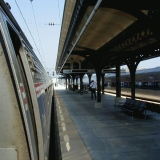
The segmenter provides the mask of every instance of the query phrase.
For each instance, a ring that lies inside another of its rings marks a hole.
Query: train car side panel
[[[24,160],[29,160],[30,158],[30,154],[28,150],[28,145],[26,139],[26,133],[23,126],[24,126],[22,119],[22,111],[20,107],[19,109],[19,102],[17,101],[17,97],[15,93],[15,88],[12,79],[13,78],[11,74],[10,66],[8,66],[8,61],[7,53],[1,32],[1,28],[0,31],[0,84],[1,88],[0,97],[0,132],[0,146],[1,150],[0,154],[4,154],[0,156],[1,157],[6,158],[12,155],[12,151],[9,149],[15,148],[17,159],[19,158],[17,157],[24,157]],[[4,153],[4,149],[8,149],[7,152],[9,153]]]
[[[51,112],[52,100],[53,84],[47,73],[37,57],[33,51],[32,47],[25,36],[18,24],[7,7],[0,8],[0,84],[1,85],[0,100],[0,159],[3,157],[4,160],[10,159],[17,160],[21,159],[26,160],[47,160],[49,155],[50,129]],[[0,4],[5,3],[1,1]]]
[[[28,63],[29,63],[30,58],[26,58],[29,57],[30,57],[30,53],[26,51],[24,47],[22,45],[19,52],[20,52],[20,54],[21,58],[25,72],[25,73],[27,76],[27,80],[31,96],[33,107],[35,117],[36,125],[38,140],[39,153],[39,157],[41,157],[43,159],[42,157],[44,157],[44,150],[43,141],[42,128],[40,116],[39,106],[38,106],[36,94],[35,89],[35,85],[34,85],[30,69],[31,69]],[[42,91],[39,89],[38,89],[37,94]]]

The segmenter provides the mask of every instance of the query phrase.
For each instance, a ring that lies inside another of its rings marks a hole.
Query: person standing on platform
[[[83,95],[83,82],[81,82],[80,85],[80,94]]]
[[[91,93],[91,99],[93,99],[93,94],[94,96],[95,100],[96,98],[96,92],[95,94],[96,86],[96,82],[93,81],[95,80],[92,80],[89,87],[90,87]]]

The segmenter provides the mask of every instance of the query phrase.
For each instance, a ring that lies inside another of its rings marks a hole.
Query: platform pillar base
[[[102,106],[101,102],[96,102],[95,104],[95,108],[101,108]]]

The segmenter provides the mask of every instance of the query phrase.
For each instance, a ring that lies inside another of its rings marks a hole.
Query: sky
[[[50,74],[55,70],[57,56],[58,50],[59,40],[61,28],[61,24],[63,16],[63,12],[65,0],[31,0],[33,1],[27,0],[3,0],[11,5],[11,12],[15,18],[32,46],[37,56],[43,65]],[[56,25],[49,25],[49,23],[53,23]]]
[[[59,40],[63,15],[63,12],[65,0],[12,0],[3,0],[6,2],[10,4],[12,13],[15,18],[32,46],[38,58],[39,58],[43,65],[50,74],[55,70],[58,50]],[[160,57],[140,62],[141,63],[137,66],[139,67],[146,68],[153,68],[159,66],[160,66]],[[53,23],[56,25],[49,25],[49,23]]]

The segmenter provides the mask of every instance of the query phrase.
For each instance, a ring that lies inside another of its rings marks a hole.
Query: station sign
[[[86,69],[64,69],[63,72],[65,74],[78,73],[88,73],[88,70]]]
[[[63,70],[64,75],[65,74],[69,74],[73,72],[72,71],[71,69],[69,70],[65,70],[67,69]]]

